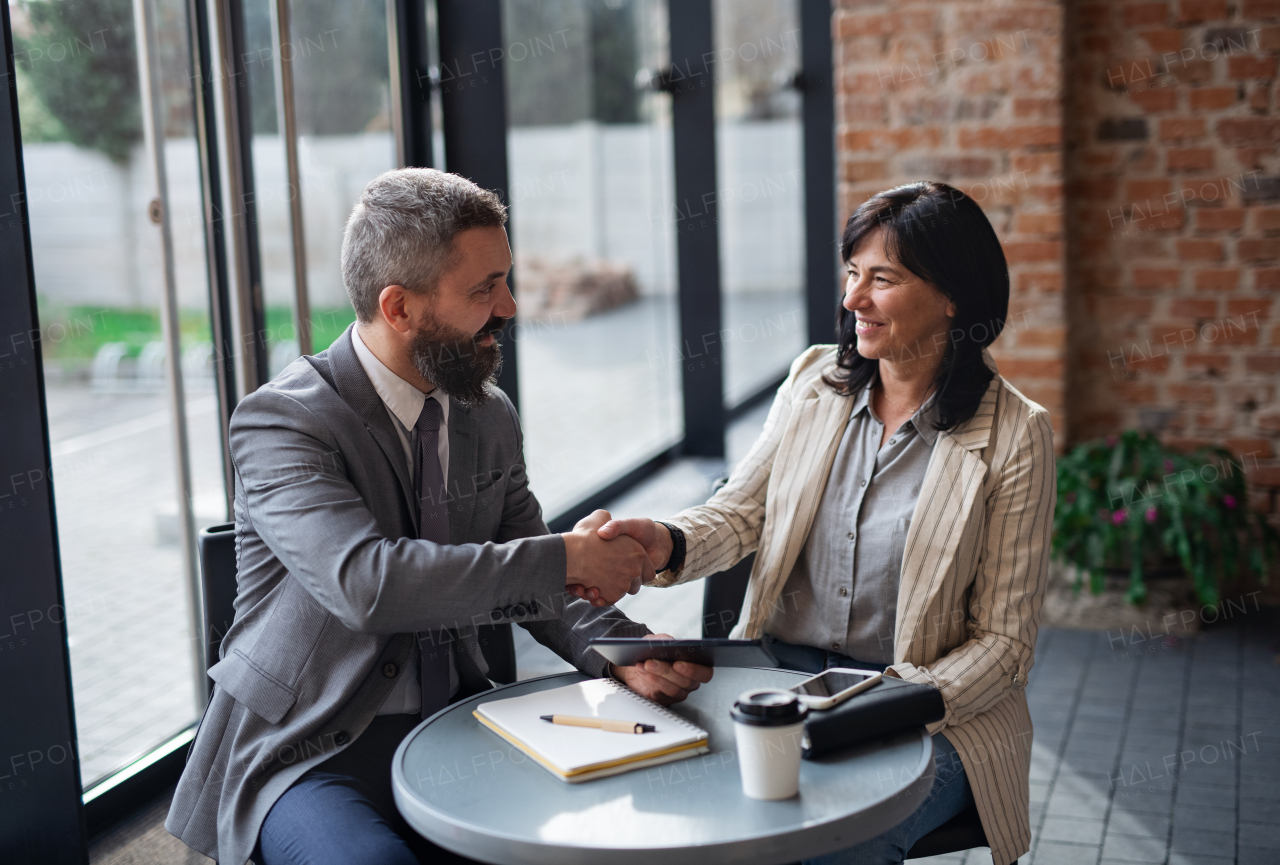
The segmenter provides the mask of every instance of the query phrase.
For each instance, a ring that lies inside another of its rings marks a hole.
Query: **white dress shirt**
[[[431,398],[440,403],[443,417],[438,440],[438,454],[443,478],[448,479],[449,457],[448,424],[449,420],[449,398],[437,388],[429,396],[394,373],[374,355],[361,338],[358,326],[352,332],[352,343],[359,362],[385,406],[402,445],[410,478],[414,477],[414,457],[417,441],[415,427],[426,399]],[[378,714],[420,713],[421,709],[420,655],[415,651],[410,654],[409,660]],[[450,694],[455,693],[459,686],[456,664],[450,663]]]

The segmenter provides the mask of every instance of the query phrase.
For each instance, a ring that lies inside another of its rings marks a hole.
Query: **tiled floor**
[[[1028,693],[1035,729],[1031,775],[1032,849],[1019,865],[1106,865],[1110,863],[1154,863],[1176,865],[1278,865],[1280,859],[1280,679],[1280,611],[1251,609],[1225,624],[1187,640],[1130,640],[1121,634],[1050,630],[1041,633]],[[987,865],[990,852],[983,849],[918,861],[944,865]]]

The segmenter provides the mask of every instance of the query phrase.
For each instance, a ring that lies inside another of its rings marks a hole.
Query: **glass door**
[[[670,95],[650,88],[650,79],[668,63],[666,4],[658,0],[502,0],[502,18],[507,92],[509,189],[518,315],[509,337],[519,355],[520,406],[530,481],[550,518],[624,472],[678,442],[682,434]]]
[[[293,0],[290,22],[301,202],[313,353],[323,350],[356,319],[342,281],[340,257],[344,225],[368,181],[398,166],[392,125],[387,9],[385,2],[350,2],[346,0]]]
[[[194,605],[194,529],[227,520],[213,364],[200,170],[191,96],[186,6],[178,0],[84,0],[73,5],[51,0],[8,0],[15,36],[15,61],[52,455],[52,468],[82,776],[86,789],[192,725],[202,709],[203,678]]]
[[[732,407],[781,376],[807,344],[805,280],[805,237],[802,97],[793,84],[801,66],[799,0],[713,0],[716,53],[716,148],[725,363],[725,404]]]
[[[263,307],[263,325],[267,354],[266,378],[270,379],[301,354],[300,325],[296,312],[297,273],[292,248],[292,200],[302,192],[290,179],[286,125],[280,97],[281,84],[278,73],[283,64],[292,63],[297,52],[289,37],[281,39],[277,29],[275,0],[243,0],[245,88],[249,104],[254,209]]]

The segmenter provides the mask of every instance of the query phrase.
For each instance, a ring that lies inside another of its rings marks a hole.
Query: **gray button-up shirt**
[[[787,642],[834,650],[862,661],[892,664],[898,588],[906,536],[938,433],[934,428],[934,403],[932,397],[880,447],[884,425],[871,408],[869,387],[858,393],[809,535],[766,628],[768,633]]]

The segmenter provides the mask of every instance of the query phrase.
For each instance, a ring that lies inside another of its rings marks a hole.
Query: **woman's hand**
[[[608,541],[628,537],[638,542],[648,556],[654,570],[669,562],[673,547],[670,530],[645,517],[619,520],[610,519],[597,529],[598,538]],[[598,590],[580,585],[567,585],[566,591],[597,606],[605,606]],[[636,577],[627,593],[636,594],[645,580]],[[652,578],[653,572],[648,572],[645,577]],[[576,526],[575,530],[583,525],[583,521]],[[607,512],[597,511],[593,516]]]
[[[566,548],[566,591],[600,608],[619,601],[624,594],[636,594],[645,580],[652,580],[654,573],[646,551],[630,538],[623,538],[615,543],[598,535],[596,530],[611,518],[607,510],[597,510],[576,524],[573,531],[562,535]]]
[[[596,531],[602,539],[611,540],[624,535],[638,541],[648,555],[655,570],[663,567],[669,562],[673,548],[671,533],[667,527],[647,518],[632,518],[628,519],[610,519]]]

